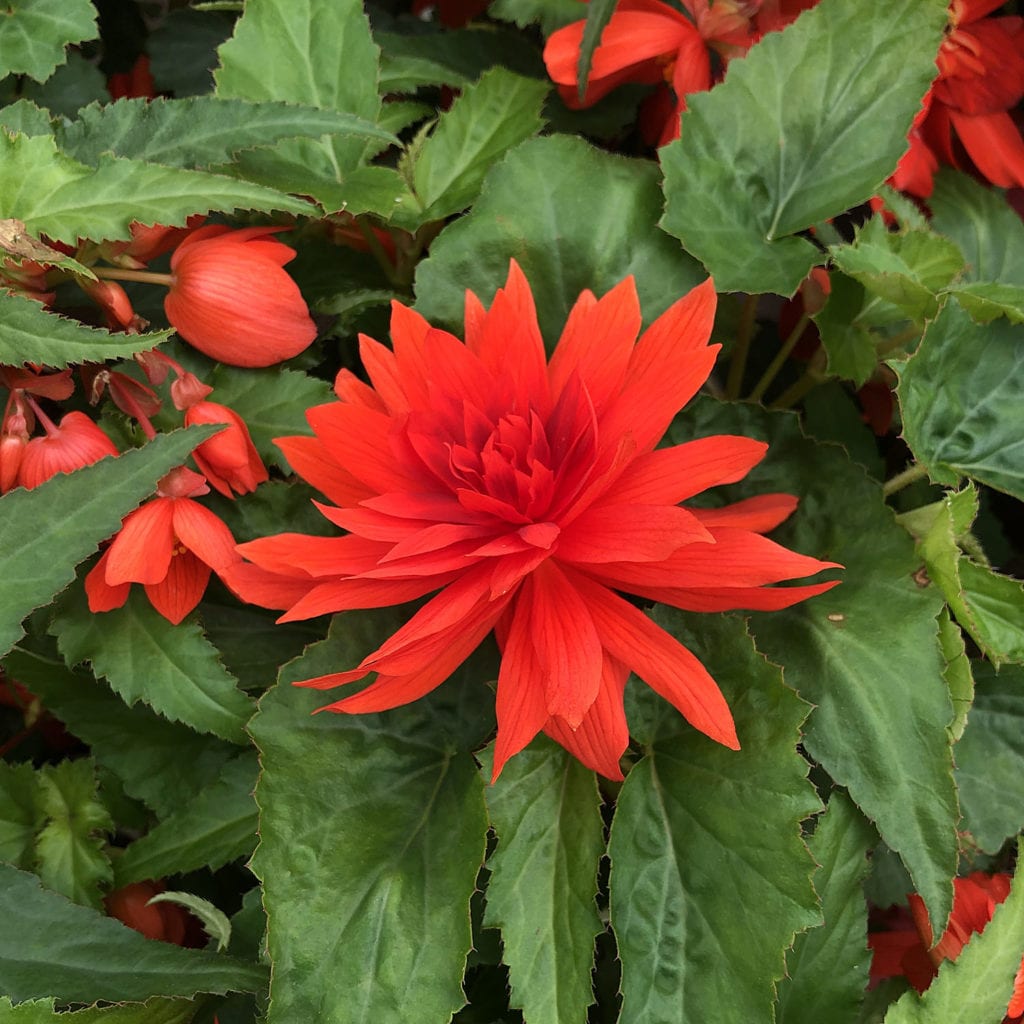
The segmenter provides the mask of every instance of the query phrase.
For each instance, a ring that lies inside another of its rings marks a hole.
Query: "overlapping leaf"
[[[503,959],[510,971],[511,1005],[522,1009],[526,1020],[583,1021],[593,997],[591,982],[595,936],[604,928],[595,903],[598,864],[605,848],[599,796],[594,775],[550,739],[540,738],[506,765],[498,782],[487,790],[488,815],[498,838],[498,850],[487,860],[491,875],[487,889],[486,925],[502,929]],[[484,758],[484,775],[490,776],[491,758]]]
[[[0,762],[0,860],[24,869],[31,868],[36,834],[43,823],[44,817],[35,798],[36,778],[32,766],[27,763],[14,763]]]
[[[0,576],[5,582],[0,591],[0,651],[7,652],[23,633],[21,622],[32,610],[45,604],[74,578],[74,566],[94,552],[98,544],[118,530],[121,518],[153,490],[158,480],[172,467],[181,463],[194,446],[215,432],[207,428],[192,428],[158,437],[143,448],[124,453],[116,459],[108,458],[67,475],[60,475],[31,491],[16,489],[0,498]]]
[[[0,79],[10,74],[26,75],[40,82],[45,81],[66,58],[65,49],[68,45],[92,39],[97,35],[97,13],[90,0],[17,0],[8,4],[0,23]]]
[[[199,1002],[186,999],[152,999],[144,1003],[123,1004],[101,1007],[91,1007],[70,1011],[56,1011],[53,998],[18,1003],[13,1005],[8,997],[4,996],[0,998],[0,1024],[188,1024],[200,1009]]]
[[[824,0],[781,33],[768,33],[743,60],[732,62],[724,82],[709,92],[690,95],[680,140],[661,150],[667,202],[663,226],[704,263],[721,291],[792,293],[820,256],[818,248],[796,233],[869,199],[893,170],[906,149],[907,130],[936,71],[935,60],[947,17],[945,0],[924,0],[894,5],[885,0],[870,0],[852,6],[840,0]],[[885,89],[878,88],[878,68],[887,68]]]
[[[643,312],[649,322],[687,290],[700,282],[705,274],[667,235],[653,227],[661,208],[657,168],[648,161],[633,160],[602,153],[576,138],[555,136],[530,140],[517,147],[488,173],[481,194],[471,212],[445,229],[431,247],[430,256],[418,265],[416,279],[417,308],[430,319],[461,330],[465,292],[468,288],[487,304],[506,279],[510,257],[517,259],[531,283],[542,332],[550,345],[559,336],[568,312],[584,288],[601,295],[630,274],[635,275]]]
[[[699,657],[719,684],[732,709],[742,749],[734,752],[695,732],[677,711],[640,684],[631,683],[630,731],[644,744],[645,757],[632,768],[620,793],[611,832],[611,916],[622,966],[622,1023],[710,1020],[727,1024],[770,1019],[775,983],[784,973],[784,953],[795,933],[820,922],[811,877],[814,865],[800,836],[800,821],[821,806],[806,777],[807,765],[796,749],[808,707],[783,685],[780,672],[756,652],[742,620],[661,610],[654,618]]]

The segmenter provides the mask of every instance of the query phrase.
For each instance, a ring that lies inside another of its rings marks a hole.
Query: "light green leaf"
[[[132,221],[180,226],[194,213],[231,212],[237,208],[264,211],[281,211],[299,214],[316,214],[316,207],[271,189],[206,172],[163,167],[104,155],[93,168],[59,153],[53,137],[0,134],[0,217],[21,219],[32,234],[45,234],[54,241],[77,242],[79,237],[113,240],[129,239]]]
[[[945,664],[944,677],[948,685],[954,712],[954,718],[950,726],[951,737],[955,742],[961,739],[974,698],[974,682],[970,661],[967,657],[963,635],[958,625],[952,621],[948,607],[941,610],[939,618],[939,643]]]
[[[220,954],[176,947],[171,944],[149,940],[119,922],[40,888],[37,877],[0,863],[0,917],[5,923],[0,932],[0,989],[14,1001],[53,997],[62,1002],[141,1001],[156,996],[191,996],[199,992],[258,991],[266,984],[266,968]]]
[[[101,909],[101,888],[108,888],[114,877],[105,847],[107,835],[113,831],[113,822],[108,810],[99,800],[94,766],[88,758],[44,766],[40,771],[37,780],[37,801],[47,821],[36,839],[36,870],[44,884],[75,902]]]
[[[346,113],[281,102],[257,103],[204,96],[181,99],[125,99],[103,105],[93,104],[80,111],[76,120],[60,125],[56,133],[58,147],[73,158],[89,165],[97,164],[104,153],[181,168],[207,167],[226,162],[241,150],[274,145],[278,140],[303,136],[344,135],[378,139],[390,144],[399,141],[372,123]]]
[[[921,997],[913,990],[907,991],[884,1017],[885,1024],[992,1024],[1004,1015],[1014,987],[1014,978],[1021,964],[1021,952],[1024,946],[1024,857],[1019,856],[1017,872],[1008,898],[995,908],[992,919],[981,934],[972,935],[956,961],[946,961],[940,966],[938,975]]]
[[[1005,666],[998,673],[986,662],[974,661],[973,665],[975,678],[975,699],[966,728],[955,749],[957,765],[956,777],[964,816],[964,826],[982,850],[991,854],[998,852],[1006,840],[1024,829],[1024,669],[1019,666]]]
[[[66,58],[65,46],[96,38],[97,32],[97,12],[90,0],[8,0],[0,26],[0,79],[10,74],[24,74],[40,82],[45,81]]]
[[[964,590],[964,601],[971,610],[976,627],[975,638],[997,666],[1008,660],[1019,663],[1024,662],[1024,586],[1019,580],[995,572],[964,557],[960,565],[960,577]]]
[[[1017,324],[1024,323],[1024,285],[995,282],[971,282],[949,288],[949,293],[955,295],[962,306],[979,323],[988,323],[1001,316],[1005,316],[1011,323]]]
[[[665,229],[682,240],[684,247],[704,263],[720,291],[770,291],[789,296],[820,257],[819,249],[795,233],[869,199],[892,172],[906,148],[908,129],[935,74],[935,58],[947,20],[946,0],[923,0],[895,5],[886,0],[865,0],[853,6],[843,0],[824,0],[781,33],[769,33],[741,60],[732,62],[726,80],[711,91],[689,96],[680,139],[660,151],[666,179]],[[887,68],[885,90],[878,90],[878,68]]]
[[[163,718],[141,703],[129,708],[123,701],[89,674],[69,671],[55,651],[37,652],[23,645],[15,648],[3,661],[7,671],[28,686],[74,735],[88,744],[96,763],[113,771],[121,780],[127,793],[145,802],[161,819],[169,816],[215,781],[237,748],[216,738]]]
[[[87,362],[102,362],[109,359],[124,358],[155,347],[172,333],[171,329],[132,335],[93,328],[47,311],[36,301],[0,289],[0,363],[16,366],[29,362],[56,368]]]
[[[98,615],[88,611],[82,591],[74,587],[61,601],[51,627],[69,667],[88,660],[97,676],[103,676],[129,706],[141,700],[170,720],[183,723],[200,732],[209,732],[233,743],[247,744],[244,727],[254,709],[253,701],[236,688],[236,680],[222,665],[218,652],[204,636],[193,613],[179,625],[173,625],[153,608],[141,587],[134,586],[124,606]]]
[[[953,485],[963,474],[1024,500],[1024,435],[1019,428],[1019,413],[1024,401],[1024,327],[1000,319],[984,326],[976,323],[954,297],[927,327],[919,347],[901,372],[898,394],[904,423],[903,435],[918,461],[926,465],[933,480]]]
[[[209,901],[187,892],[165,891],[153,896],[146,905],[162,902],[170,902],[184,907],[197,917],[202,923],[207,935],[217,943],[217,952],[225,951],[230,941],[231,925],[227,916]]]
[[[775,984],[784,972],[784,955],[795,933],[820,922],[811,876],[814,866],[800,833],[800,821],[821,807],[807,779],[807,764],[797,751],[801,724],[810,709],[783,684],[780,670],[758,655],[741,619],[656,609],[655,620],[685,644],[707,666],[729,702],[743,749],[734,752],[697,733],[676,710],[634,680],[627,689],[631,728],[646,754],[630,771],[619,796],[611,831],[610,913],[622,966],[622,1024],[712,1021],[723,1024],[770,1020]]]
[[[471,290],[487,305],[507,277],[510,257],[517,260],[531,283],[543,335],[553,345],[581,291],[589,288],[600,296],[632,273],[635,277],[643,312],[648,323],[704,278],[703,272],[670,238],[654,226],[662,204],[656,167],[653,163],[608,155],[571,136],[554,136],[530,140],[519,145],[488,173],[480,197],[470,212],[447,227],[431,246],[429,257],[418,265],[416,279],[417,309],[433,322],[461,330],[465,290]],[[525,195],[536,197],[536,202],[524,203]]]
[[[53,998],[20,1003],[13,1005],[8,997],[0,995],[0,1024],[189,1024],[200,1008],[199,1003],[185,999],[166,999],[154,998],[144,1003],[124,1004],[101,1007],[92,1007],[71,1011],[63,1010],[58,1013],[55,1009]]]
[[[815,444],[801,436],[796,418],[790,414],[769,414],[751,405],[728,405],[700,400],[675,421],[669,435],[674,442],[716,433],[742,434],[770,442],[769,454],[741,484],[719,489],[723,501],[769,492],[786,492],[800,497],[800,508],[771,537],[787,547],[845,565],[840,587],[784,611],[754,614],[751,621],[758,648],[784,669],[786,682],[814,706],[803,740],[809,753],[851,797],[905,863],[940,932],[949,912],[958,853],[956,792],[953,786],[949,726],[953,716],[935,620],[942,606],[941,594],[914,581],[920,563],[909,535],[895,523],[877,485],[836,446]]]
[[[546,84],[519,76],[496,66],[482,76],[478,82],[465,90],[448,111],[442,114],[435,129],[422,146],[413,166],[413,183],[416,194],[424,208],[423,220],[440,220],[462,210],[473,202],[490,167],[514,146],[535,134],[543,125],[539,110],[550,87]]]
[[[12,134],[21,133],[29,136],[53,134],[53,127],[51,121],[51,112],[41,108],[31,101],[26,99],[21,99],[0,109],[0,126]]]
[[[16,867],[27,869],[31,867],[36,833],[42,825],[44,819],[36,799],[36,776],[30,764],[0,762],[0,861],[11,863]]]
[[[422,1022],[447,1020],[466,1001],[460,985],[471,941],[469,903],[484,853],[487,825],[482,783],[470,752],[490,729],[491,715],[480,713],[493,699],[481,676],[467,665],[465,683],[450,679],[430,697],[383,714],[354,715],[310,714],[325,703],[325,694],[291,686],[289,682],[352,665],[396,626],[396,616],[351,612],[337,617],[330,638],[287,667],[278,686],[267,693],[250,728],[260,750],[262,773],[256,794],[260,812],[260,843],[251,865],[263,883],[273,975],[269,1024],[320,1019],[360,1024],[403,1019],[411,1009]]]
[[[226,765],[220,778],[181,806],[145,835],[130,844],[115,864],[117,885],[189,872],[205,867],[215,870],[240,857],[250,855],[256,843],[257,811],[252,795],[258,771],[255,755],[247,752],[234,759]]]
[[[786,975],[779,984],[775,1024],[852,1024],[858,1020],[858,1008],[868,982],[867,909],[862,883],[871,866],[867,856],[878,840],[874,830],[842,791],[834,791],[809,843],[811,853],[818,865],[813,882],[822,900],[823,924],[797,936],[793,948],[786,954]]]
[[[595,937],[604,927],[595,904],[598,865],[605,847],[600,809],[601,799],[594,774],[560,747],[543,736],[509,761],[497,782],[486,790],[488,812],[499,843],[487,863],[492,875],[487,886],[485,925],[502,929],[504,963],[508,964],[512,1007],[521,1008],[526,1021],[582,1022],[593,997],[591,980]],[[493,754],[483,759],[485,777],[490,778]]]
[[[5,582],[0,591],[0,652],[6,653],[23,634],[21,622],[34,609],[44,605],[74,578],[74,566],[94,552],[98,544],[118,530],[122,517],[154,490],[157,481],[173,466],[180,464],[194,446],[215,432],[208,428],[193,428],[159,436],[143,448],[129,451],[116,458],[107,458],[69,474],[58,475],[34,490],[15,489],[0,498],[0,578]]]
[[[285,5],[274,0],[248,0],[232,36],[219,49],[220,66],[215,73],[217,97],[257,101],[284,101],[347,113],[375,124],[380,106],[377,84],[378,56],[360,0],[293,0]],[[320,199],[332,194],[361,163],[368,146],[365,140],[334,135],[286,141],[271,151],[261,150],[241,155],[238,166],[252,180],[279,180],[282,174],[306,185],[294,190]]]

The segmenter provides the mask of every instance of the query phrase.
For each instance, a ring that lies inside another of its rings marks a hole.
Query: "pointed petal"
[[[173,499],[157,497],[128,515],[108,551],[106,582],[111,586],[132,582],[155,583],[166,577],[171,559],[174,541],[173,520]]]
[[[311,590],[315,585],[309,578],[287,577],[249,563],[239,562],[223,569],[219,575],[231,591],[243,602],[274,610],[290,608]]]
[[[271,607],[288,607],[287,612],[277,621],[282,623],[306,619],[324,614],[329,614],[356,609],[387,607],[415,600],[453,581],[458,574],[452,574],[446,577],[421,578],[409,580],[378,580],[352,579],[324,582],[305,589],[290,606],[275,605]]]
[[[949,115],[959,137],[972,161],[988,181],[1001,188],[1024,187],[1024,141],[1010,114],[1005,111],[972,116],[964,115],[951,109]]]
[[[628,666],[658,693],[676,707],[693,726],[716,741],[734,749],[739,749],[731,712],[715,681],[692,653],[634,606],[606,588],[574,574],[573,580],[592,615],[603,645],[610,655]]]
[[[431,407],[431,397],[427,383],[430,369],[423,345],[424,338],[433,329],[421,314],[396,301],[392,302],[391,333],[395,364],[396,383],[405,397],[405,408],[426,409]],[[385,393],[397,403],[399,399],[391,386],[385,386]]]
[[[712,537],[694,513],[674,505],[613,504],[590,508],[579,515],[563,532],[557,547],[557,558],[579,563],[628,562],[662,561],[683,546],[696,542],[710,542]]]
[[[340,401],[350,404],[361,405],[389,415],[392,412],[374,389],[357,377],[349,369],[343,368],[336,375],[333,389],[335,394]]]
[[[748,530],[758,533],[766,533],[778,526],[796,510],[799,499],[791,494],[775,493],[757,496],[714,509],[692,509],[694,514],[705,527],[729,527]]]
[[[274,439],[274,443],[281,451],[294,471],[303,479],[337,505],[354,505],[377,492],[342,468],[330,455],[328,450],[319,439],[314,437],[295,436]]]
[[[657,449],[636,457],[624,471],[617,482],[612,496],[617,503],[676,504],[714,486],[739,481],[764,458],[769,446],[765,443],[749,438],[731,435],[716,435],[691,441],[674,447]]]
[[[211,572],[210,567],[188,551],[174,555],[164,580],[145,584],[146,594],[154,608],[171,623],[177,625],[197,606],[205,591]]]
[[[683,610],[699,612],[720,612],[734,610],[761,611],[775,611],[784,609],[825,592],[838,585],[841,581],[835,580],[816,584],[780,587],[693,588],[647,587],[640,586],[630,589],[633,593]]]
[[[229,565],[242,561],[236,549],[235,541],[227,525],[210,510],[190,498],[174,498],[173,503],[173,522],[175,534],[182,543],[187,548],[208,566],[218,572]]]
[[[373,568],[381,556],[389,550],[390,546],[354,536],[336,537],[325,537],[291,533],[286,533],[259,539],[239,545],[237,549],[241,555],[265,569],[285,576],[305,578],[326,576],[353,575]]]
[[[84,584],[90,611],[95,613],[109,611],[124,605],[128,597],[131,584],[126,583],[115,586],[109,585],[106,580],[106,571],[109,558],[109,548],[86,576]]]

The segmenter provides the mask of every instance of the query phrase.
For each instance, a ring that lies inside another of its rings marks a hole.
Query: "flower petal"
[[[557,558],[579,563],[630,562],[661,561],[685,545],[697,542],[711,542],[712,537],[693,512],[674,505],[613,504],[590,508],[579,515],[563,532],[557,546]]]
[[[106,573],[109,554],[109,548],[85,577],[84,585],[90,611],[94,613],[109,611],[124,605],[129,595],[131,584],[125,583],[114,586],[109,585],[106,580]]]
[[[157,497],[128,515],[108,550],[106,581],[110,586],[133,582],[156,583],[166,577],[171,559],[174,540],[173,519],[173,499]]]
[[[282,452],[294,471],[304,480],[334,503],[340,505],[354,504],[374,494],[374,490],[345,470],[331,457],[327,448],[318,438],[301,436],[274,438],[274,443]]]
[[[744,529],[759,533],[768,532],[780,524],[794,512],[798,504],[798,498],[792,495],[781,493],[774,493],[757,496],[714,509],[692,509],[693,513],[705,527],[728,527]]]
[[[229,565],[240,561],[241,557],[236,550],[235,540],[226,524],[209,509],[190,498],[170,498],[173,503],[173,523],[175,535],[183,544],[208,566],[218,572]]]
[[[211,568],[189,551],[184,551],[173,556],[166,576],[158,582],[145,584],[146,594],[154,608],[171,623],[177,625],[197,606],[205,591],[211,572]]]

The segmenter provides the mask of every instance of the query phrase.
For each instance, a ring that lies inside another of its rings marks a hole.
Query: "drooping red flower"
[[[108,91],[114,100],[122,98],[155,98],[156,94],[155,80],[151,72],[149,56],[141,53],[136,59],[130,70],[126,72],[117,72],[109,76],[107,84]]]
[[[132,582],[142,584],[153,607],[170,622],[177,624],[201,601],[212,571],[221,574],[230,565],[240,560],[229,528],[211,511],[193,499],[208,492],[205,478],[181,466],[163,478],[158,485],[156,497],[125,517],[120,531],[85,579],[85,587],[90,611],[105,612],[122,606],[127,599]]]
[[[58,473],[67,473],[94,463],[107,456],[118,456],[118,451],[112,440],[95,422],[82,412],[73,411],[66,414],[57,426],[38,413],[47,433],[30,439],[22,450],[17,479],[18,485],[32,490]]]
[[[181,904],[170,902],[149,903],[153,898],[167,889],[162,881],[147,880],[128,884],[112,891],[105,896],[104,903],[107,914],[150,939],[184,946],[201,945],[189,940],[189,933],[198,930],[193,926],[199,923]]]
[[[982,932],[994,914],[996,906],[1009,896],[1011,877],[1006,873],[989,874],[979,871],[962,878],[954,878],[954,900],[951,914],[946,930],[938,942],[933,944],[933,934],[923,900],[916,893],[908,894],[910,924],[890,930],[870,932],[868,938],[873,952],[871,972],[872,979],[905,976],[919,993],[928,988],[944,960],[955,961],[973,934]],[[1013,993],[1006,1014],[1006,1021],[1019,1020],[1024,1014],[1024,957],[1015,977]]]
[[[193,231],[175,250],[170,263],[172,282],[164,302],[165,314],[182,338],[211,358],[234,366],[263,367],[294,357],[310,345],[318,333],[297,285],[282,267],[295,257],[295,250],[269,236],[286,228],[258,227],[234,230],[222,225],[209,225]]]
[[[676,413],[693,396],[711,371],[719,345],[708,345],[716,301],[711,281],[699,286],[665,312],[636,340],[642,317],[633,280],[629,277],[601,299],[582,293],[548,363],[528,282],[515,262],[489,310],[467,292],[465,344],[397,302],[392,308],[393,351],[364,335],[360,351],[372,388],[344,370],[334,385],[339,401],[308,410],[315,437],[282,438],[278,443],[295,470],[335,504],[318,507],[349,534],[334,539],[285,533],[239,546],[250,562],[227,569],[223,579],[246,601],[287,610],[281,621],[352,609],[386,606],[437,593],[396,633],[357,667],[304,682],[327,689],[379,673],[372,685],[327,707],[345,713],[377,711],[414,701],[442,683],[493,629],[503,654],[498,681],[496,771],[543,729],[589,767],[620,779],[619,759],[629,741],[622,692],[631,669],[680,710],[696,728],[733,749],[739,746],[731,714],[716,684],[698,660],[619,591],[695,611],[784,608],[836,585],[826,582],[781,589],[766,584],[803,577],[835,565],[787,550],[762,536],[793,512],[798,499],[784,494],[763,495],[715,510],[683,508],[679,503],[717,484],[739,481],[765,455],[766,444],[740,436],[705,437],[668,449],[655,449]]]
[[[268,473],[254,445],[244,420],[233,410],[221,404],[203,400],[197,402],[186,408],[185,425],[206,424],[227,424],[226,428],[208,440],[201,443],[193,452],[193,458],[211,486],[226,497],[234,499],[234,492],[241,494],[253,492],[258,484],[268,479]]]

